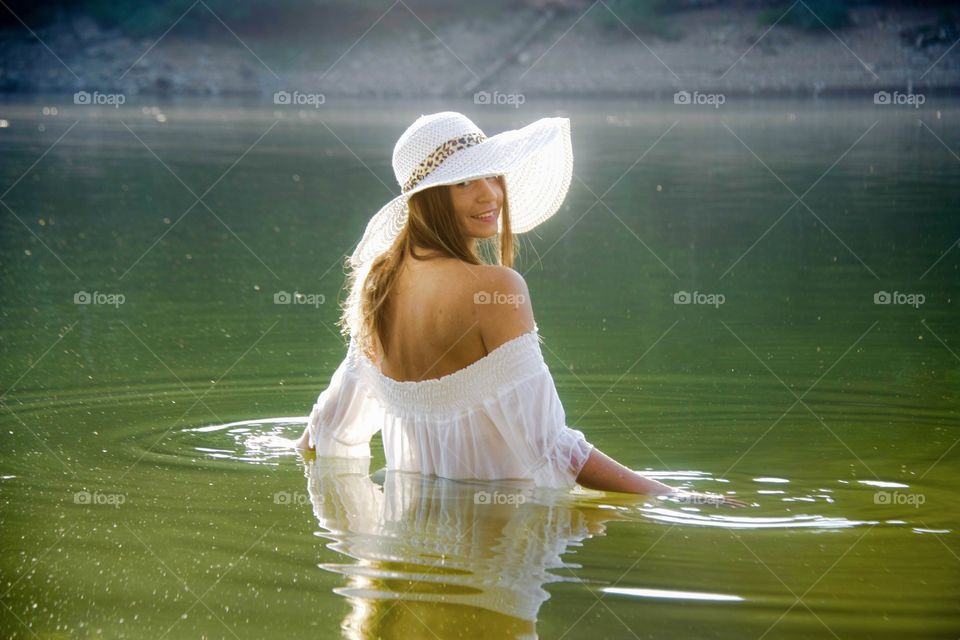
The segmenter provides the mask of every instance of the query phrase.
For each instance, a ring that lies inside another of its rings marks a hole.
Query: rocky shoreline
[[[620,33],[604,29],[581,14],[521,7],[513,11],[426,26],[419,16],[397,15],[358,39],[357,28],[340,30],[315,42],[261,41],[234,35],[225,27],[223,39],[202,41],[177,37],[175,30],[161,39],[131,39],[116,31],[103,30],[89,18],[77,17],[31,34],[26,28],[5,30],[0,39],[0,94],[99,92],[136,96],[265,96],[286,91],[331,97],[390,98],[496,96],[622,97],[667,95],[679,91],[758,96],[809,96],[894,91],[955,95],[960,84],[960,51],[954,26],[938,24],[933,10],[905,9],[897,12],[866,7],[851,11],[852,25],[840,31],[807,32],[784,26],[763,27],[753,16],[717,7],[683,13],[681,37],[674,39],[641,36],[624,27]],[[601,4],[589,11],[606,11]]]

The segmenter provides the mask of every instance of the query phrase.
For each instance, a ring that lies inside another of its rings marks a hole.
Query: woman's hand
[[[294,446],[299,449],[310,450],[314,450],[314,448],[310,446],[309,437],[309,427],[306,427],[301,437],[296,442]]]

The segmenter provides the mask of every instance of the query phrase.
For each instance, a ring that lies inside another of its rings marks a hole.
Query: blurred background
[[[0,21],[5,30],[0,51],[0,91],[69,91],[86,88],[150,95],[259,95],[290,87],[312,87],[328,96],[404,97],[459,96],[477,89],[522,91],[526,95],[607,97],[657,95],[689,86],[735,94],[822,95],[886,87],[923,87],[926,91],[952,89],[956,84],[957,56],[945,56],[958,37],[958,9],[951,2],[728,0],[580,0],[465,3],[436,0],[335,2],[330,0],[153,2],[51,1],[8,0]]]

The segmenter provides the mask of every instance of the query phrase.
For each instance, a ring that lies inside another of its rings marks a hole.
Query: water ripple
[[[676,524],[734,529],[792,529],[799,528],[842,529],[865,525],[877,525],[880,521],[852,520],[841,517],[830,517],[819,515],[799,515],[783,517],[756,517],[715,514],[705,515],[682,510],[657,507],[644,509],[643,513],[654,520]]]
[[[187,444],[191,450],[212,458],[260,464],[276,464],[277,460],[295,455],[290,438],[299,435],[307,421],[307,417],[278,417],[242,421],[184,429],[182,433],[194,436],[194,441]],[[224,448],[223,437],[229,437],[234,442],[235,448]]]

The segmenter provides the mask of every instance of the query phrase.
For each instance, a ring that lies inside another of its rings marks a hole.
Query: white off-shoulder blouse
[[[552,377],[541,352],[539,333],[535,330],[504,343],[479,360],[462,369],[440,378],[421,381],[398,381],[385,376],[351,339],[346,356],[333,375],[329,386],[319,396],[310,413],[308,425],[309,442],[319,456],[370,457],[369,440],[380,430],[388,469],[456,479],[532,479],[538,487],[572,489],[593,447],[580,431],[565,426],[565,414]]]

